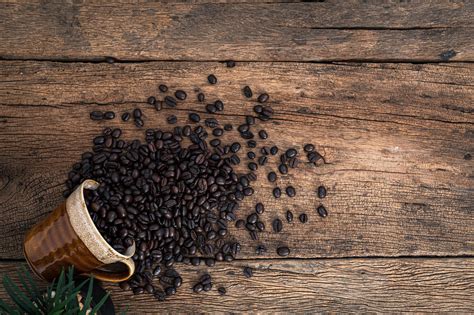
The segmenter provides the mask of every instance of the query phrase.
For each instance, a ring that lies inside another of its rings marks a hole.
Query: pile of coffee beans
[[[147,128],[144,133],[144,140],[137,139],[128,141],[123,139],[121,129],[105,128],[101,134],[94,138],[91,152],[85,152],[69,173],[64,196],[66,197],[86,179],[93,179],[101,183],[97,190],[86,190],[85,197],[91,218],[106,241],[116,250],[122,253],[131,246],[136,245],[136,251],[132,258],[136,265],[136,272],[129,280],[120,284],[123,290],[132,290],[134,294],[149,293],[161,300],[176,293],[184,280],[173,268],[174,264],[181,263],[197,266],[203,264],[210,267],[221,261],[232,262],[241,250],[241,244],[228,233],[229,222],[235,221],[236,228],[246,228],[252,240],[259,240],[258,234],[266,229],[261,217],[265,209],[263,203],[257,203],[253,212],[239,220],[239,204],[245,198],[254,194],[251,183],[257,180],[257,169],[280,152],[278,170],[270,170],[267,175],[268,182],[275,183],[278,178],[277,172],[284,174],[299,164],[298,151],[295,147],[280,151],[277,146],[261,146],[259,158],[252,149],[257,148],[257,139],[264,142],[270,137],[267,131],[256,126],[271,119],[274,114],[273,108],[267,105],[270,97],[266,92],[255,97],[258,104],[252,108],[256,116],[246,116],[244,122],[235,128],[242,139],[227,143],[219,139],[225,133],[235,129],[230,123],[222,126],[216,118],[201,119],[197,112],[187,113],[190,124],[166,128]],[[174,94],[161,97],[151,96],[146,99],[146,106],[152,105],[157,112],[164,107],[174,108],[187,99],[189,94],[182,90],[176,90]],[[143,128],[146,123],[140,107],[128,112],[123,112],[120,117],[124,123],[132,118],[136,128]],[[205,274],[192,288],[195,292],[208,291],[213,288],[210,274]],[[242,162],[238,154],[245,146],[248,150],[245,154],[250,161],[247,165],[249,172],[241,174],[235,172],[234,167]],[[308,162],[315,164],[324,159],[315,149],[314,144],[305,144]],[[212,115],[225,110],[224,101],[217,100],[203,106],[203,110]],[[273,196],[279,199],[283,193],[290,197],[295,197],[298,191],[290,185],[285,188],[273,187]],[[92,111],[89,117],[94,120],[115,119],[115,112]],[[272,231],[277,234],[283,230],[283,221],[276,217],[272,223]],[[279,256],[285,257],[290,255],[290,249],[285,245],[274,249]],[[245,98],[251,99],[254,94],[248,85],[242,89]],[[315,210],[323,218],[329,213],[320,203]],[[317,189],[317,196],[321,199],[326,197],[326,188],[320,185]],[[262,243],[255,248],[256,255],[267,252],[267,247]],[[176,115],[169,115],[165,120],[172,125],[178,124]],[[217,76],[211,74],[207,78],[208,84],[218,84]],[[286,213],[286,221],[292,224],[294,215],[289,209]],[[169,93],[168,87],[162,83],[158,88],[159,93]],[[246,267],[243,274],[250,278],[253,274],[251,267]],[[199,102],[207,100],[203,92],[199,92],[196,97]],[[298,217],[301,223],[308,222],[308,216],[303,213]],[[226,289],[222,286],[217,290],[221,295],[226,294]],[[236,62],[228,61],[226,66],[234,67]]]

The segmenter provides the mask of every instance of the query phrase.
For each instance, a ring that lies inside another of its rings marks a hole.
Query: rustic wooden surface
[[[316,167],[305,164],[276,181],[280,188],[292,183],[297,189],[297,198],[276,200],[270,195],[274,185],[265,180],[265,174],[276,165],[276,158],[259,170],[255,196],[241,204],[240,215],[248,214],[257,200],[267,205],[263,218],[269,232],[272,220],[291,208],[294,214],[308,213],[310,222],[285,224],[282,234],[263,233],[260,241],[270,249],[265,255],[254,255],[255,244],[244,231],[231,231],[242,242],[242,252],[236,261],[209,269],[216,284],[228,287],[228,296],[217,298],[217,291],[195,296],[188,289],[205,267],[177,266],[186,282],[176,297],[162,304],[146,296],[134,297],[109,286],[118,306],[131,305],[132,313],[187,312],[193,302],[197,312],[351,312],[394,312],[403,311],[474,312],[474,159],[474,48],[472,36],[474,10],[472,1],[442,1],[418,2],[334,1],[299,3],[292,1],[206,1],[140,4],[61,4],[9,1],[0,4],[0,112],[0,272],[12,272],[22,260],[21,244],[24,233],[62,200],[63,182],[70,167],[91,144],[92,138],[106,125],[122,127],[126,138],[139,137],[143,134],[130,123],[124,124],[118,118],[106,124],[88,120],[90,110],[113,110],[120,114],[138,107],[145,111],[145,127],[169,128],[164,119],[173,112],[183,125],[190,109],[206,117],[203,106],[195,101],[196,88],[204,91],[208,99],[222,98],[227,108],[217,119],[235,124],[252,111],[253,102],[246,101],[239,90],[248,83],[255,92],[269,92],[276,119],[258,126],[269,131],[268,144],[277,144],[281,149],[313,142],[325,157],[327,163]],[[158,113],[144,103],[147,97],[156,94],[159,83],[186,90],[190,101]],[[313,190],[322,183],[328,187],[328,196],[324,201],[330,215],[323,220],[314,211],[319,202]],[[287,243],[292,251],[289,259],[277,258],[275,247]],[[243,265],[256,268],[254,278],[246,279],[241,275]],[[212,72],[220,79],[218,85],[210,86],[205,79]],[[218,62],[227,59],[238,60],[235,69]],[[103,62],[104,56],[119,58],[113,65]],[[223,138],[229,140],[238,134],[232,133]]]
[[[23,1],[13,1],[1,4],[0,15],[0,32],[2,36],[0,56],[11,59],[67,59],[102,60],[106,56],[111,56],[124,60],[223,60],[227,59],[269,61],[339,61],[343,60],[424,62],[446,60],[466,61],[474,59],[474,45],[472,41],[474,3],[470,1],[379,1],[329,1],[323,2],[301,3],[219,3],[171,3],[123,4],[89,4],[46,1],[25,5]]]

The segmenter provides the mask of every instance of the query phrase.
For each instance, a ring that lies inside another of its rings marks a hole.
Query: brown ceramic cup
[[[135,265],[131,257],[135,251],[135,245],[129,248],[122,254],[113,249],[101,235],[90,217],[84,198],[84,189],[97,189],[99,184],[92,180],[85,180],[68,198],[47,217],[27,232],[24,242],[24,253],[27,261],[32,270],[42,279],[50,281],[57,277],[63,267],[73,266],[78,274],[91,274],[102,281],[118,282],[126,280],[134,273]]]

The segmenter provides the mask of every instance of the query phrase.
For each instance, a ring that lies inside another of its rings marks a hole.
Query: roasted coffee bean
[[[264,103],[268,101],[269,97],[270,96],[266,93],[262,93],[264,94],[259,95],[257,99],[259,103]]]
[[[176,90],[174,96],[175,94],[175,97],[179,100],[185,100],[187,97],[187,93],[182,90]]]
[[[269,155],[270,153],[270,149],[268,147],[264,146],[263,146],[260,151],[261,151],[261,153],[265,155]]]
[[[225,132],[226,131],[230,131],[233,130],[233,126],[230,124],[225,124],[224,127]]]
[[[219,125],[218,121],[214,118],[209,118],[205,119],[205,125],[210,128],[215,128]]]
[[[254,148],[258,145],[257,144],[255,140],[251,140],[247,141],[247,146],[250,148]]]
[[[217,137],[219,137],[223,135],[224,131],[222,128],[215,128],[212,132],[213,135]]]
[[[154,96],[150,96],[147,100],[147,103],[151,105],[155,105],[156,101],[156,98]]]
[[[215,84],[217,83],[217,79],[215,75],[212,74],[207,77],[209,78],[207,78],[209,83],[211,84]]]
[[[170,124],[176,124],[177,122],[177,117],[175,115],[171,115],[167,117],[167,122]]]
[[[256,163],[252,162],[251,162],[249,163],[248,164],[248,168],[252,171],[258,170],[257,169],[258,167]]]
[[[133,112],[133,116],[136,120],[137,119],[142,117],[142,112],[141,110],[137,108],[138,109],[134,109]]]
[[[264,245],[258,245],[256,248],[256,254],[259,255],[260,255],[266,252],[267,250],[266,246]]]
[[[140,128],[144,126],[144,123],[142,119],[138,118],[137,117],[134,121],[134,122],[136,126],[136,127]]]
[[[189,116],[189,120],[191,120],[191,121],[196,123],[200,121],[201,118],[200,117],[197,113],[190,113]]]
[[[243,93],[246,98],[251,98],[253,95],[251,88],[249,86],[245,86],[243,89]]]
[[[267,176],[268,180],[271,182],[275,182],[277,180],[277,176],[275,172],[271,171],[273,172],[269,172]]]
[[[204,102],[205,98],[205,95],[202,93],[198,93],[197,98],[199,102]]]
[[[318,206],[317,211],[320,216],[324,218],[325,217],[327,217],[328,213],[326,209],[323,205],[319,205],[321,206]]]
[[[259,133],[258,132],[260,138],[263,139],[267,139],[268,137],[268,135],[266,131],[264,130],[260,130]]]
[[[176,294],[176,288],[174,287],[169,287],[165,289],[165,292],[167,296],[173,295]]]
[[[157,266],[153,269],[153,275],[156,276],[160,275],[161,271],[161,267],[159,265]]]
[[[283,227],[282,222],[281,220],[277,218],[273,221],[272,226],[274,232],[277,233],[281,232]]]
[[[262,166],[266,164],[268,160],[267,156],[261,156],[260,158],[259,156],[258,163],[258,164]]]
[[[249,125],[247,124],[242,124],[238,126],[237,130],[241,133],[243,133],[249,131]]]
[[[224,287],[219,287],[218,289],[218,293],[221,295],[225,295],[227,291],[226,290]]]
[[[236,142],[232,143],[232,144],[230,148],[230,150],[232,153],[236,153],[240,150],[241,146],[240,143]]]
[[[255,124],[255,118],[252,116],[246,116],[245,119],[246,124],[250,126]]]
[[[322,159],[322,157],[318,152],[314,151],[309,153],[308,152],[307,157],[309,162],[314,163],[315,163],[321,159]]]
[[[237,220],[235,224],[236,228],[243,228],[245,225],[245,221],[241,219]]]
[[[214,105],[217,111],[223,111],[224,109],[224,105],[222,101],[220,100],[216,100],[214,103]]]
[[[296,157],[294,157],[288,160],[288,166],[290,166],[292,168],[296,168],[298,166],[299,162],[298,158]]]
[[[288,149],[285,153],[285,155],[286,155],[288,159],[295,157],[297,154],[297,150],[292,148]]]
[[[247,278],[249,278],[253,276],[253,270],[249,267],[244,267],[243,272],[244,276]]]
[[[207,292],[211,290],[213,285],[211,284],[213,283],[208,283],[203,285],[203,289],[206,293]]]
[[[165,85],[161,84],[160,86],[159,84],[159,90],[164,93],[168,91],[168,87]]]
[[[138,295],[143,293],[144,292],[144,288],[142,287],[136,287],[132,290],[134,295]]]
[[[303,214],[300,214],[299,219],[301,223],[307,223],[308,219],[308,217],[305,213],[301,213]]]
[[[256,155],[254,152],[250,151],[248,152],[247,153],[247,157],[250,159],[255,159]]]
[[[104,113],[100,111],[94,111],[90,113],[90,119],[95,120],[100,120],[104,119]]]
[[[256,223],[258,219],[258,215],[255,213],[250,214],[247,218],[247,222],[251,224],[255,224]]]
[[[110,120],[115,118],[115,113],[111,111],[106,111],[108,112],[105,112],[103,117],[105,118],[103,119]]]
[[[162,109],[162,104],[164,104],[160,101],[157,101],[154,105],[155,110],[157,111],[161,111]]]
[[[308,153],[311,152],[313,152],[315,148],[316,147],[312,144],[306,144],[304,147],[304,151]]]
[[[280,198],[281,196],[281,189],[278,187],[277,187],[273,189],[273,196],[276,198]]]
[[[293,213],[289,210],[287,210],[286,215],[287,222],[290,223],[293,221]]]
[[[264,206],[263,204],[259,202],[259,204],[258,202],[255,206],[255,212],[258,214],[262,214],[264,211]]]
[[[164,100],[164,102],[168,107],[173,108],[177,106],[177,100],[170,96],[166,96]]]
[[[123,113],[121,117],[122,121],[126,122],[127,121],[129,120],[131,116],[130,113],[126,112],[124,113]]]
[[[236,64],[235,61],[231,60],[227,60],[226,62],[225,60],[226,65],[228,68],[232,68],[235,67]]]
[[[287,196],[292,197],[296,196],[296,191],[294,187],[293,186],[289,186],[287,187],[286,188],[286,192]]]
[[[288,247],[282,246],[283,247],[278,247],[277,250],[277,254],[280,256],[285,257],[289,255],[290,253],[290,249]]]
[[[201,283],[197,283],[195,286],[194,284],[193,291],[196,293],[202,292],[203,290],[203,285]]]
[[[286,164],[280,164],[278,168],[280,173],[283,174],[287,174],[288,172],[288,168]]]
[[[258,221],[257,223],[256,221],[256,226],[259,231],[263,231],[265,230],[265,226],[263,222],[262,221]]]
[[[272,155],[276,155],[278,152],[278,147],[276,146],[272,146],[270,149],[270,154]]]
[[[261,105],[255,105],[253,108],[254,112],[258,114],[262,114],[263,112],[263,106]]]
[[[318,197],[321,198],[321,199],[326,197],[326,192],[327,194],[326,188],[323,186],[319,186],[318,189]]]

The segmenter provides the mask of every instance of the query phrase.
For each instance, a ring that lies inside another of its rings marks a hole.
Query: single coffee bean
[[[265,230],[265,226],[263,222],[262,221],[258,221],[257,223],[256,221],[256,226],[259,231],[263,231]]]
[[[262,166],[266,164],[268,160],[267,156],[261,156],[260,158],[259,156],[258,163],[258,164]]]
[[[232,68],[235,67],[236,64],[235,61],[231,60],[227,60],[226,62],[225,60],[226,65],[228,68]]]
[[[154,107],[156,111],[160,111],[162,110],[162,106],[163,102],[161,101],[157,101],[154,105]]]
[[[258,145],[257,144],[255,140],[251,140],[247,141],[247,146],[250,148],[254,148]]]
[[[100,120],[104,119],[104,113],[100,111],[94,111],[90,113],[90,118],[93,120]]]
[[[257,99],[259,103],[264,103],[268,101],[269,97],[270,96],[266,93],[262,93],[264,94],[259,95]]]
[[[287,187],[286,188],[286,194],[290,197],[294,197],[296,195],[296,191],[294,187],[293,186],[289,186]]]
[[[216,100],[214,103],[214,105],[217,111],[223,111],[224,109],[224,105],[222,101],[220,100]]]
[[[223,135],[224,131],[222,128],[215,128],[212,132],[213,135],[217,137],[219,137]]]
[[[289,210],[287,210],[286,215],[287,222],[290,223],[293,221],[293,213]]]
[[[268,137],[268,135],[266,131],[264,130],[260,130],[259,133],[258,132],[260,138],[263,139],[267,139]]]
[[[262,105],[255,105],[253,108],[254,112],[258,114],[259,114],[263,113],[263,109],[264,109]]]
[[[280,173],[283,174],[287,174],[288,172],[288,168],[286,164],[280,164],[278,168]]]
[[[122,282],[119,285],[122,290],[127,291],[131,289],[129,288],[131,288],[129,283],[126,281]]]
[[[324,218],[325,217],[327,217],[328,213],[326,209],[323,205],[320,205],[317,209],[317,211],[320,216]]]
[[[244,267],[243,272],[244,276],[247,278],[249,278],[253,276],[253,270],[249,267]]]
[[[133,289],[133,294],[136,295],[142,294],[144,292],[144,288],[142,287],[137,287]]]
[[[206,293],[207,292],[211,290],[213,285],[211,284],[213,283],[208,283],[203,285],[203,289]]]
[[[264,211],[264,206],[263,204],[259,202],[259,203],[256,204],[255,208],[255,212],[258,214],[262,214]]]
[[[142,116],[142,112],[141,110],[137,108],[138,109],[134,109],[133,112],[133,117],[137,119],[137,118],[141,118]]]
[[[196,293],[202,292],[203,290],[203,285],[201,283],[197,283],[195,286],[194,284],[193,291]]]
[[[159,90],[164,93],[168,91],[168,87],[165,85],[161,84],[160,86],[159,84]]]
[[[321,198],[321,199],[326,197],[326,194],[327,192],[325,187],[321,185],[321,186],[318,187],[318,197]]]
[[[266,252],[267,250],[266,246],[264,245],[258,245],[256,248],[256,254],[259,255],[260,255]]]
[[[196,123],[200,121],[201,118],[200,118],[199,114],[195,113],[190,113],[189,116],[189,120],[191,120],[191,121]]]
[[[205,125],[210,128],[215,128],[219,125],[218,121],[214,118],[209,118],[205,119]]]
[[[106,112],[105,112],[103,117],[105,118],[103,119],[110,120],[115,118],[115,113],[112,111],[108,111]]]
[[[278,247],[277,250],[277,254],[280,256],[285,257],[289,255],[290,253],[290,249],[288,247],[282,246],[284,247]]]
[[[304,147],[304,151],[308,153],[311,152],[313,152],[315,148],[316,147],[312,144],[306,144]]]
[[[127,121],[129,120],[131,116],[130,113],[126,112],[124,113],[123,113],[121,117],[122,121],[126,122]]]
[[[221,295],[225,295],[227,291],[226,290],[224,287],[219,287],[218,289],[218,293]]]
[[[276,146],[272,146],[270,149],[271,156],[272,155],[276,155],[278,152],[278,147]]]
[[[270,182],[275,182],[277,180],[277,176],[275,172],[272,171],[268,173],[267,177]]]
[[[301,213],[303,214],[300,214],[299,219],[301,223],[307,223],[308,219],[308,217],[305,213]]]
[[[226,131],[230,131],[233,130],[233,126],[230,124],[225,124],[224,127],[225,132]]]
[[[165,104],[169,107],[171,108],[175,108],[177,105],[177,100],[170,96],[166,96],[164,100]]]
[[[153,271],[153,274],[156,278],[156,276],[160,275],[161,271],[161,267],[159,265],[155,267]]]
[[[174,96],[175,94],[175,97],[179,100],[185,100],[187,97],[187,93],[182,90],[176,90]]]
[[[204,102],[205,98],[205,95],[202,93],[198,93],[197,98],[199,102]]]
[[[175,115],[171,115],[167,117],[167,122],[170,124],[176,124],[177,122],[177,117]]]
[[[217,83],[217,79],[215,75],[212,74],[207,77],[209,78],[207,78],[209,83],[211,84],[215,84]]]
[[[268,147],[264,146],[263,146],[260,151],[261,151],[261,153],[265,155],[269,155],[270,153],[270,149]]]
[[[251,224],[255,224],[256,223],[258,219],[258,215],[255,213],[250,214],[247,218],[247,222]]]
[[[273,196],[276,198],[280,198],[281,196],[281,189],[278,187],[277,187],[273,189]]]
[[[252,171],[258,170],[257,169],[258,167],[256,163],[252,162],[251,162],[249,163],[248,164],[248,168]]]
[[[256,155],[254,152],[250,151],[248,152],[247,153],[247,157],[250,159],[255,159]]]
[[[232,143],[232,144],[230,148],[230,150],[232,153],[236,153],[240,150],[241,146],[240,143],[236,142]]]
[[[156,98],[154,96],[150,96],[147,100],[147,103],[151,105],[155,105],[156,101]]]
[[[253,95],[251,88],[249,86],[245,86],[243,89],[243,93],[246,98],[251,98]]]
[[[136,126],[136,127],[140,128],[144,126],[144,123],[142,119],[138,118],[137,117],[134,121],[134,122]]]
[[[272,224],[273,230],[276,233],[278,233],[282,231],[283,226],[282,225],[282,221],[278,218],[274,220]]]
[[[288,159],[292,158],[297,155],[297,150],[293,148],[288,149],[285,153],[285,155],[286,155]]]
[[[169,287],[165,289],[165,292],[167,296],[173,295],[176,294],[176,288],[174,287]]]

